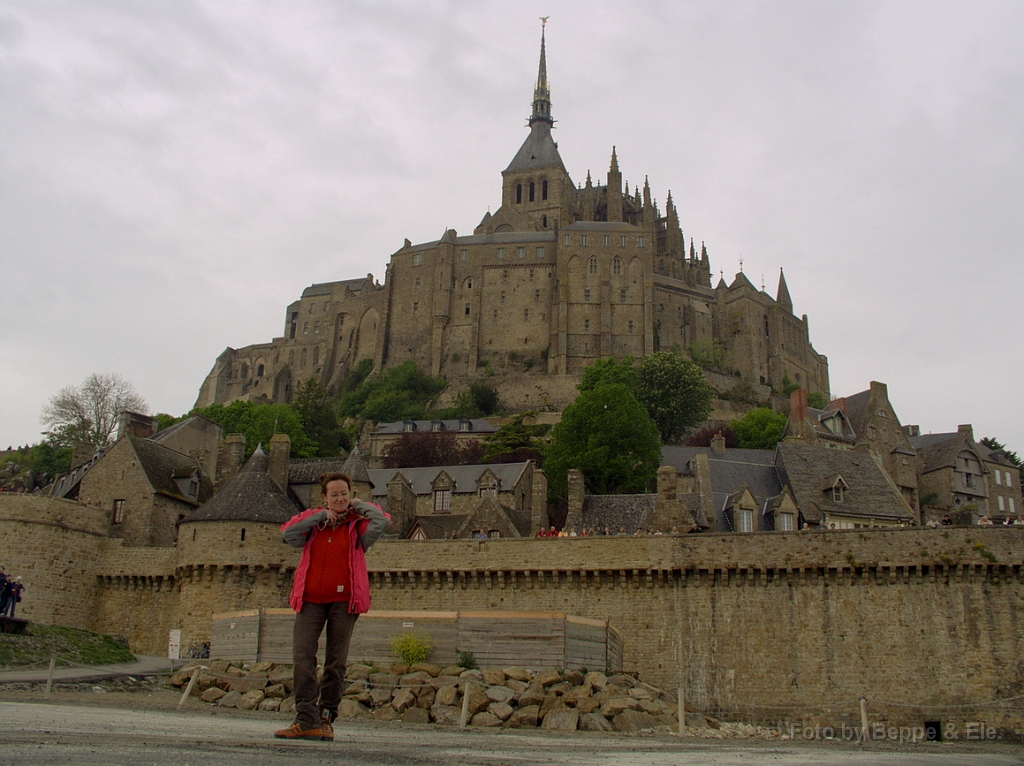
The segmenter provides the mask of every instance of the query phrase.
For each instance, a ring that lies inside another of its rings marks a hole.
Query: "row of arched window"
[[[542,179],[539,184],[533,181],[528,182],[524,190],[524,185],[521,183],[516,185],[515,204],[522,204],[524,201],[524,192],[525,190],[528,202],[535,202],[538,194],[538,192],[542,201],[548,200],[548,180]]]

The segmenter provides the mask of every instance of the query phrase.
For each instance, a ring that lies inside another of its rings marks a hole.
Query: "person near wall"
[[[351,498],[351,480],[345,474],[330,472],[320,475],[320,487],[326,507],[307,510],[293,517],[280,528],[286,543],[302,550],[289,602],[296,613],[293,634],[294,690],[296,713],[294,722],[288,727],[275,732],[275,738],[333,740],[333,725],[344,688],[344,674],[351,637],[358,616],[370,608],[370,592],[365,553],[390,525],[390,517],[377,506]],[[317,649],[320,636],[326,626],[325,660],[321,680],[317,679]]]
[[[5,581],[4,590],[3,606],[0,612],[0,616],[7,616],[13,619],[15,616],[16,604],[22,601],[22,593],[24,590],[20,575],[12,580],[9,578]]]

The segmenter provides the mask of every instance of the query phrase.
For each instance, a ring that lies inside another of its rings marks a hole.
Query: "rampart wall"
[[[16,606],[16,616],[36,622],[89,629],[96,606],[95,572],[98,564],[100,544],[106,539],[107,518],[104,511],[83,506],[75,502],[30,494],[0,493],[0,563],[10,576],[20,576],[25,587],[22,603]]]
[[[375,609],[552,611],[610,620],[623,634],[623,667],[665,686],[684,683],[692,700],[701,707],[770,711],[807,706],[853,710],[860,695],[891,704],[933,706],[974,704],[1024,695],[1024,529],[944,529],[634,538],[626,537],[541,540],[385,542],[370,554]]]

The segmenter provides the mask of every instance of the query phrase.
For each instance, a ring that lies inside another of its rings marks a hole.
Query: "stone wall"
[[[937,706],[984,702],[1024,694],[1024,618],[1024,530],[973,529],[692,536],[647,538],[576,538],[541,541],[429,541],[379,544],[370,554],[376,609],[558,611],[611,621],[623,634],[623,666],[656,684],[686,684],[691,699],[704,709],[757,707],[764,715],[805,706],[850,710],[860,694],[879,702]]]
[[[100,509],[86,507],[71,501],[26,494],[0,493],[0,561],[9,576],[21,576],[25,589],[22,603],[16,606],[16,616],[35,622],[87,629],[90,625],[96,602],[95,572],[99,558],[99,547],[106,534],[106,513]]]

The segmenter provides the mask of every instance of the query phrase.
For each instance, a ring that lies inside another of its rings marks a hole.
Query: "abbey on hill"
[[[439,240],[415,245],[408,241],[390,257],[384,284],[367,277],[311,285],[286,310],[283,336],[266,343],[223,351],[202,386],[196,406],[242,400],[288,402],[295,385],[313,376],[330,392],[360,360],[371,359],[377,371],[411,360],[425,370],[456,382],[488,373],[508,405],[535,405],[538,393],[559,407],[575,396],[573,378],[597,357],[643,356],[675,347],[686,349],[697,340],[718,341],[725,352],[723,363],[750,383],[782,389],[784,378],[812,392],[829,392],[827,359],[810,344],[807,317],[797,318],[782,273],[775,299],[755,287],[741,271],[730,284],[711,285],[711,266],[706,246],[687,245],[670,192],[663,213],[653,198],[645,176],[643,187],[624,185],[614,147],[605,183],[573,183],[551,135],[553,122],[543,36],[528,136],[502,175],[501,204],[493,214],[487,213],[469,237],[447,229]]]

